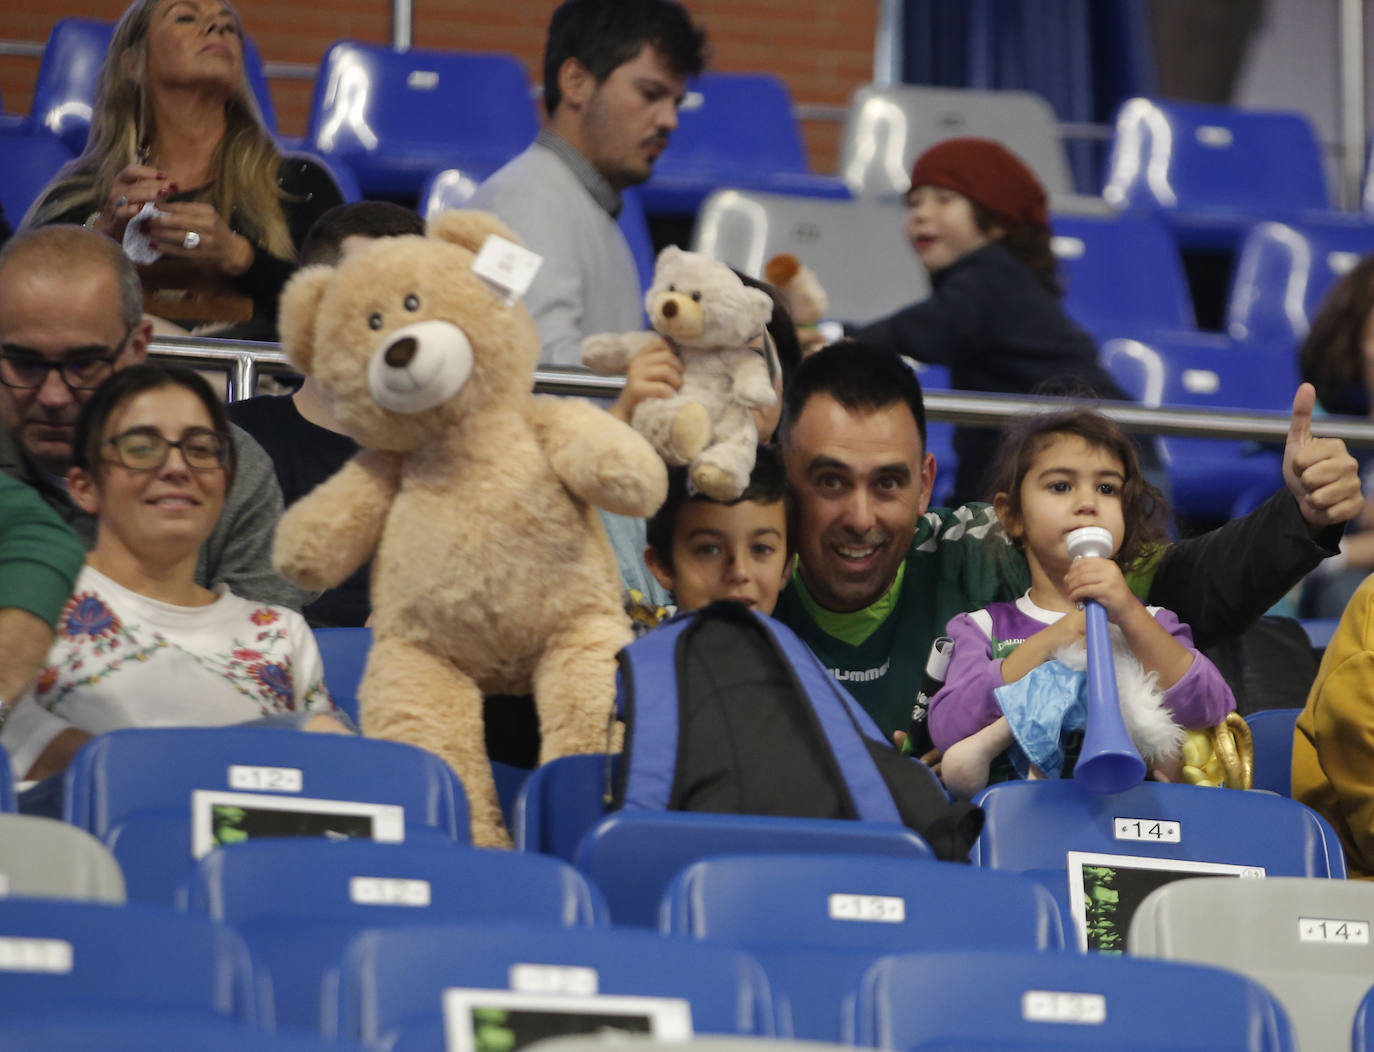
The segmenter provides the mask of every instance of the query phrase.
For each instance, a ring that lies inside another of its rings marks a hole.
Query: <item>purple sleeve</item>
[[[989,638],[968,614],[958,614],[948,622],[946,633],[953,641],[954,647],[944,686],[936,693],[929,708],[928,725],[934,745],[942,750],[993,723],[1002,715],[993,690],[1003,684],[1000,661],[992,658]]]
[[[1194,647],[1190,628],[1171,611],[1155,607],[1152,611],[1158,623],[1168,631],[1174,639],[1188,649],[1194,661],[1181,678],[1164,692],[1164,703],[1178,725],[1187,728],[1209,727],[1224,719],[1237,706],[1232,691],[1214,664]]]

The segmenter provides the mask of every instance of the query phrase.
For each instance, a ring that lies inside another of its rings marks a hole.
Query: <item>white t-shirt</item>
[[[203,607],[182,607],[144,597],[125,588],[93,568],[84,567],[58,622],[56,639],[34,684],[18,700],[0,732],[16,777],[22,778],[54,736],[71,727],[94,734],[125,727],[228,725],[288,712],[333,711],[333,704],[323,680],[323,665],[311,631],[301,615],[287,609],[236,597],[221,583],[215,601]]]

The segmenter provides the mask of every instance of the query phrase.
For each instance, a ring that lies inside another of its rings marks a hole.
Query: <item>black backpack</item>
[[[735,602],[718,602],[694,613],[680,615],[621,650],[617,710],[626,725],[625,748],[612,794],[615,807],[883,821],[903,824],[920,834],[938,858],[964,862],[982,827],[982,811],[966,803],[952,803],[931,771],[887,742],[869,716],[790,629]]]

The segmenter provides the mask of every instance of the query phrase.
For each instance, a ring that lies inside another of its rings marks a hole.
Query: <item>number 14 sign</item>
[[[1115,839],[1128,841],[1166,843],[1179,843],[1181,839],[1181,827],[1180,822],[1169,820],[1116,817],[1113,821],[1113,834]]]
[[[1359,945],[1368,945],[1370,940],[1370,923],[1362,920],[1343,920],[1299,917],[1299,941]]]

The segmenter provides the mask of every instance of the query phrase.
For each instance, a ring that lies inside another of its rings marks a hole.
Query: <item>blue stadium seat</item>
[[[551,857],[490,850],[433,841],[393,844],[352,841],[335,843],[312,839],[257,840],[212,852],[199,861],[186,889],[186,910],[229,924],[245,938],[255,959],[271,972],[278,1022],[318,1030],[321,981],[327,969],[338,962],[348,941],[362,929],[448,922],[525,922],[569,927],[603,924],[607,909],[600,895],[574,868]]]
[[[1100,361],[1129,394],[1144,405],[1215,410],[1289,412],[1298,381],[1295,357],[1286,349],[1239,347],[1217,334],[1156,334],[1147,340],[1111,339],[1100,349]],[[1234,514],[1238,502],[1259,492],[1268,495],[1282,486],[1281,450],[1264,448],[1252,442],[1170,435],[1158,440],[1172,488],[1172,507],[1181,514],[1224,520]]]
[[[314,628],[313,633],[323,663],[325,680],[335,705],[347,714],[357,725],[359,720],[358,691],[372,642],[372,629],[367,627]]]
[[[604,797],[619,769],[620,757],[601,754],[584,754],[562,757],[541,765],[529,774],[519,794],[513,826],[513,839],[518,850],[545,853],[572,862],[582,836],[608,813]]]
[[[645,210],[651,214],[663,212],[695,213],[708,194],[723,187],[817,197],[846,199],[851,195],[843,182],[833,177],[813,175],[809,171],[799,125],[792,111],[792,100],[784,82],[769,74],[712,72],[703,74],[691,83],[688,101],[678,113],[679,122],[642,192]]]
[[[7,750],[0,749],[0,813],[12,812],[16,810],[16,790]]]
[[[953,440],[955,425],[948,421],[935,420],[927,417],[927,434],[925,451],[935,456],[937,467],[936,477],[931,496],[931,507],[947,507],[952,494],[957,467],[957,457],[954,451]],[[948,367],[904,359],[916,374],[924,395],[934,392],[944,393],[952,391]]]
[[[1013,1049],[1128,1048],[1134,1052],[1227,1049],[1251,1052],[1291,1052],[1296,1045],[1283,1009],[1260,984],[1221,969],[1144,960],[1004,951],[897,954],[880,960],[868,971],[859,990],[856,1011],[857,1044],[888,1049],[957,1049],[972,1052]]]
[[[85,146],[98,78],[114,28],[114,23],[91,19],[71,17],[58,20],[50,31],[38,72],[30,113],[31,124],[45,128],[62,140],[72,155],[79,154]]]
[[[1308,331],[1311,322],[1327,293],[1362,257],[1374,252],[1374,222],[1367,218],[1334,216],[1323,220],[1260,223],[1249,230],[1240,246],[1227,308],[1226,331],[1237,341],[1288,348],[1295,352]]]
[[[5,963],[0,972],[0,1017],[7,1020],[40,1015],[48,1019],[79,1010],[159,1009],[194,1015],[215,1015],[271,1025],[269,1005],[241,938],[224,925],[149,905],[112,905],[16,898],[0,900],[0,941]]]
[[[333,1030],[341,1037],[399,1051],[442,1048],[441,992],[458,986],[505,991],[511,987],[513,965],[545,966],[545,992],[555,992],[577,978],[600,994],[684,998],[690,1002],[693,1032],[771,1036],[775,1030],[770,987],[757,961],[731,946],[695,942],[652,933],[617,929],[437,925],[369,931],[355,938],[347,949],[340,971],[337,1019]]]
[[[1253,788],[1271,791],[1285,797],[1291,797],[1293,739],[1295,721],[1302,710],[1298,708],[1260,710],[1247,714],[1245,718],[1250,728],[1254,746],[1254,771]]]
[[[1062,869],[1069,850],[1264,867],[1269,876],[1345,877],[1347,868],[1336,837],[1315,812],[1294,801],[1265,794],[1149,781],[1120,794],[1093,794],[1070,778],[1041,782],[1011,782],[994,785],[974,799],[985,810],[985,827],[970,856],[976,865],[1015,871]],[[1160,822],[1179,824],[1181,836],[1175,843],[1147,833]],[[1141,840],[1113,824],[1117,822],[1142,823],[1147,832]]]
[[[46,128],[61,139],[74,156],[85,148],[100,71],[115,27],[114,23],[84,18],[69,17],[58,20],[50,32],[38,73],[30,115],[30,124]],[[257,48],[250,39],[245,41],[245,74],[256,98],[266,129],[275,134],[277,128],[276,115]]]
[[[1339,625],[1340,618],[1313,618],[1302,620],[1300,623],[1313,648],[1317,650],[1325,650]]]
[[[1231,249],[1254,222],[1332,208],[1316,133],[1305,116],[1292,112],[1258,111],[1195,103],[1136,98],[1125,101],[1117,111],[1104,197],[1111,206],[1159,212],[1163,215],[1185,248]]]
[[[1130,954],[1228,968],[1264,985],[1281,1002],[1291,1021],[1300,1047],[1306,1049],[1343,1049],[1350,1040],[1356,1009],[1374,979],[1374,942],[1370,942],[1370,928],[1374,920],[1374,885],[1359,880],[1341,881],[1281,877],[1262,880],[1195,879],[1179,881],[1154,890],[1142,901],[1131,922],[1127,947]]]
[[[1154,216],[1133,214],[1113,216],[1058,215],[1052,216],[1052,247],[1064,278],[1066,311],[1083,327],[1101,336],[1119,336],[1159,330],[1194,330],[1196,326],[1192,303],[1176,242],[1166,227]]]
[[[618,219],[618,225],[630,248],[642,290],[646,291],[652,286],[655,255],[640,188],[631,187],[621,190],[622,209]]]
[[[4,157],[4,163],[0,165],[0,205],[12,227],[17,227],[27,211],[62,165],[71,160],[72,155],[62,141],[45,130],[23,127],[18,129],[0,128],[0,152]]]
[[[1352,1052],[1374,1052],[1374,985],[1362,1000],[1356,1011],[1352,1039]]]
[[[250,1048],[257,1052],[363,1052],[362,1046],[324,1038],[318,1035],[287,1030],[269,1031],[228,1020],[190,1016],[160,1010],[132,1009],[96,1012],[82,1011],[79,1015],[56,1018],[0,1019],[0,1047],[36,1052],[87,1052],[94,1048],[106,1052],[146,1052],[157,1049],[194,1049],[198,1052],[239,1052]]]
[[[306,138],[308,148],[351,165],[366,196],[415,196],[430,173],[455,166],[479,182],[527,146],[539,129],[528,80],[520,63],[512,56],[413,49],[400,52],[385,46],[344,40],[334,43],[324,55],[316,82]]]
[[[605,894],[614,923],[653,927],[657,922],[659,901],[674,876],[692,862],[714,855],[748,853],[836,852],[877,855],[910,859],[931,859],[930,849],[916,833],[902,825],[873,822],[733,814],[633,811],[621,811],[605,817],[580,840],[573,861]]]
[[[738,943],[759,959],[774,986],[774,998],[791,1019],[791,1033],[810,1040],[844,1040],[842,995],[856,988],[865,969],[882,954],[929,949],[999,948],[1036,950],[1059,949],[1064,945],[1059,908],[1051,894],[1036,882],[1013,874],[975,869],[951,863],[857,855],[783,854],[723,856],[697,862],[674,878],[663,900],[659,927],[674,934]]]
[[[64,817],[104,840],[123,867],[131,900],[169,902],[191,865],[191,801],[194,790],[246,791],[288,799],[300,797],[403,807],[405,837],[467,841],[469,830],[466,803],[460,783],[443,760],[423,750],[391,741],[259,727],[133,729],[109,732],[88,743],[73,761],[64,780]]]

